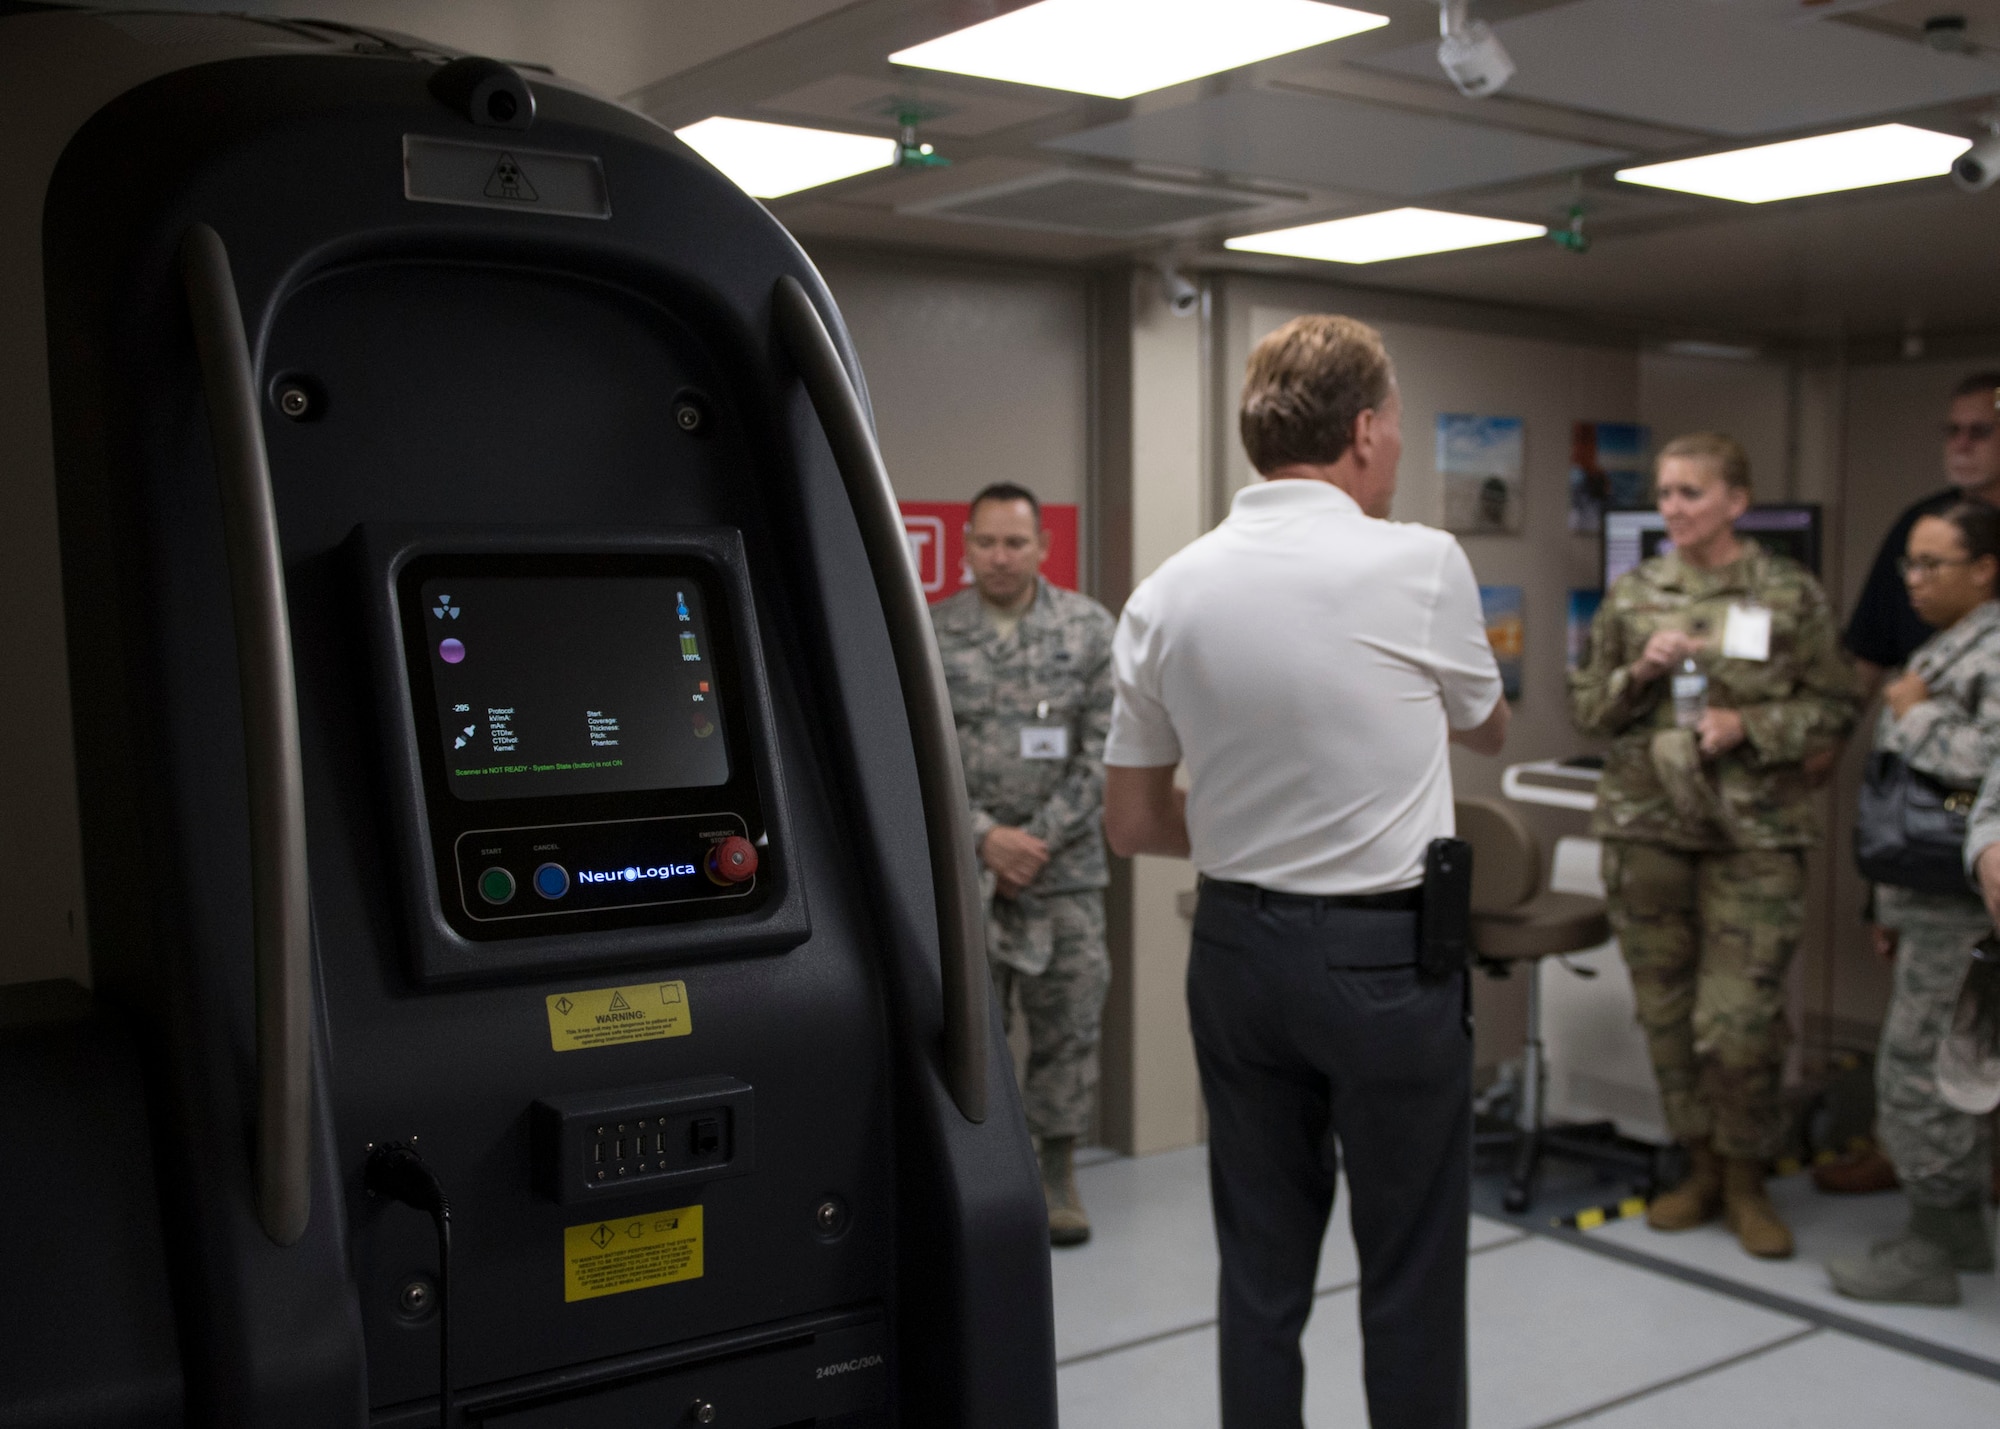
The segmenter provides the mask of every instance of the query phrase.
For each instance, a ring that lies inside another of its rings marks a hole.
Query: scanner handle
[[[246,761],[255,982],[257,1086],[255,1174],[257,1213],[267,1237],[284,1247],[303,1235],[310,1214],[310,923],[302,759],[284,571],[253,367],[226,245],[213,227],[197,223],[184,235],[179,255],[207,412],[221,503],[235,627]]]
[[[802,285],[793,276],[780,277],[774,296],[776,319],[823,427],[855,513],[885,616],[915,750],[935,897],[942,964],[944,1077],[953,1100],[969,1122],[982,1122],[986,1116],[989,1018],[985,924],[962,763],[951,705],[928,611],[910,561],[901,515],[867,414],[822,318]]]

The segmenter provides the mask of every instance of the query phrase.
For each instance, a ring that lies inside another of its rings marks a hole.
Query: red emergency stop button
[[[732,836],[712,845],[707,857],[706,868],[709,877],[716,883],[727,886],[747,882],[756,874],[759,863],[758,851],[750,841],[740,836]]]

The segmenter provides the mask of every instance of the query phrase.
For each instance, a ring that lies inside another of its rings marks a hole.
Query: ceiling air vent
[[[1296,208],[1295,200],[1245,191],[1089,172],[1055,170],[903,207],[903,212],[963,221],[1045,230],[1123,236],[1170,232],[1207,221]]]

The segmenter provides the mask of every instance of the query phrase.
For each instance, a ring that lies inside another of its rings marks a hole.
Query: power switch
[[[622,1193],[747,1174],[754,1166],[753,1092],[749,1085],[728,1076],[710,1076],[678,1082],[542,1099],[532,1109],[536,1188],[555,1201],[571,1204]]]

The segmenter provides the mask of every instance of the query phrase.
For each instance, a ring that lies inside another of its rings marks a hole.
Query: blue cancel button
[[[549,900],[561,899],[570,889],[570,877],[567,870],[559,864],[550,862],[541,865],[535,870],[532,879],[533,885],[538,894]]]

